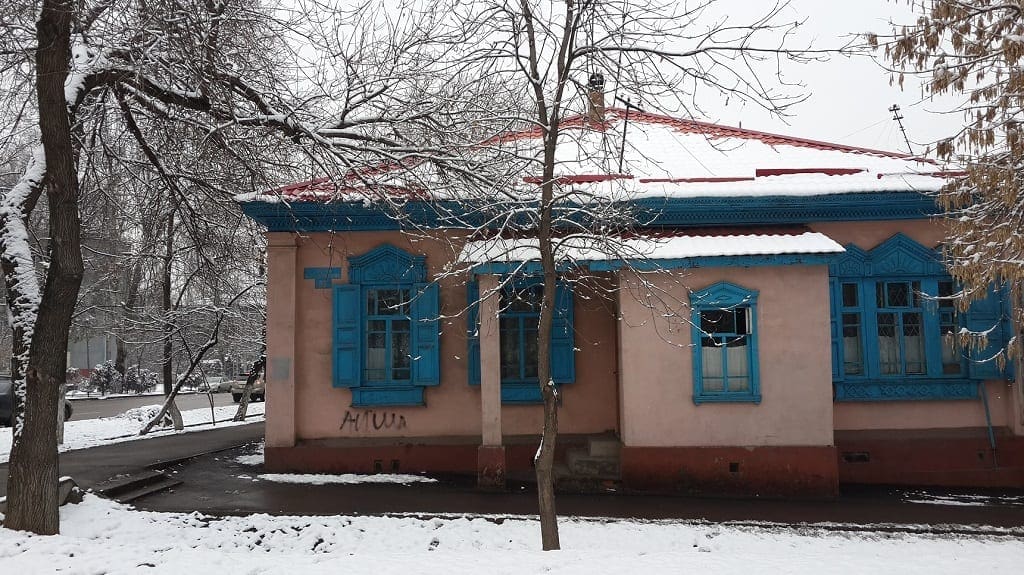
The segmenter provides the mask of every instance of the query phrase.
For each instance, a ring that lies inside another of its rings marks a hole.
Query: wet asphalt
[[[473,477],[440,477],[438,483],[329,485],[288,484],[259,479],[263,466],[240,463],[235,458],[255,452],[263,437],[263,423],[254,424],[111,445],[61,454],[61,474],[72,476],[84,488],[149,469],[158,469],[183,482],[174,488],[133,501],[134,507],[151,511],[198,512],[210,515],[231,515],[255,513],[300,515],[375,514],[409,513],[425,516],[447,514],[534,515],[537,509],[535,488],[530,483],[513,483],[503,492],[482,492],[475,489]],[[992,490],[953,491],[871,486],[847,486],[835,500],[790,500],[743,498],[710,498],[613,492],[584,494],[560,493],[557,498],[559,516],[701,520],[713,522],[768,522],[788,524],[840,524],[847,528],[865,527],[915,531],[955,532],[982,526],[1012,530],[1024,537],[1024,491]],[[909,501],[953,496],[954,504],[920,503]],[[6,492],[6,465],[0,465],[0,496]]]

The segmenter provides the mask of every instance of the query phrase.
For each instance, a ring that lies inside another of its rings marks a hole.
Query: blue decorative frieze
[[[341,268],[335,267],[308,267],[304,269],[304,279],[313,279],[315,289],[329,289],[333,281],[341,278]]]
[[[968,400],[978,398],[978,384],[973,381],[961,381],[893,382],[868,382],[854,381],[834,382],[835,402],[889,401]]]

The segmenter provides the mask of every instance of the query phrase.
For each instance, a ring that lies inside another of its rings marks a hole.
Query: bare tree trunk
[[[264,329],[264,343],[261,350],[260,356],[253,364],[247,376],[245,387],[235,415],[234,414],[233,421],[244,421],[252,390],[254,384],[258,379],[265,368],[266,360],[266,338]],[[264,402],[266,397],[264,394]]]
[[[542,213],[538,234],[543,276],[543,295],[538,328],[538,378],[544,406],[544,418],[541,444],[535,456],[535,468],[537,480],[539,513],[541,525],[543,550],[558,550],[560,546],[554,490],[554,459],[558,430],[558,415],[557,390],[551,378],[550,353],[551,334],[556,296],[557,279],[551,242],[551,215],[550,198],[553,194],[550,190],[542,193]],[[550,178],[546,178],[545,189],[552,186]]]
[[[180,413],[174,402],[174,398],[188,379],[201,363],[207,352],[219,342],[219,331],[224,319],[225,311],[221,310],[218,315],[209,339],[197,352],[191,361],[185,373],[181,374],[173,385],[159,413],[155,416],[140,430],[139,435],[145,435],[159,422],[170,413],[172,419],[176,416],[179,423],[181,418]],[[251,287],[245,289],[233,298],[229,304],[233,305],[235,301],[248,291]]]
[[[58,492],[58,465],[55,418],[57,405],[66,375],[66,353],[72,316],[83,274],[83,265],[80,247],[80,222],[78,208],[78,185],[70,122],[64,86],[69,69],[72,4],[69,0],[44,0],[37,26],[36,73],[41,137],[46,159],[46,187],[49,213],[50,255],[43,295],[46,306],[40,306],[29,349],[23,426],[13,444],[10,459],[6,527],[41,534],[59,533]]]
[[[168,210],[162,285],[162,307],[164,320],[163,357],[163,379],[164,393],[169,403],[168,413],[170,414],[175,430],[183,430],[183,423],[180,412],[174,401],[175,390],[173,367],[173,351],[172,338],[174,330],[174,325],[170,318],[172,307],[171,292],[173,255],[175,208],[175,201],[170,201]]]

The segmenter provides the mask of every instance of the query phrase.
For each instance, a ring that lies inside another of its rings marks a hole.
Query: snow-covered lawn
[[[66,422],[64,430],[64,444],[58,448],[61,452],[109,444],[168,435],[176,433],[172,428],[158,428],[145,436],[139,438],[138,433],[142,427],[160,408],[159,404],[130,409],[116,417],[82,420],[73,420]],[[211,424],[211,412],[208,407],[182,411],[183,421],[187,427],[181,433],[200,431],[243,424],[230,421],[237,409],[236,405],[215,407],[214,414],[216,424]],[[11,446],[12,428],[0,428],[0,463],[8,461]],[[263,416],[265,403],[249,403],[247,414],[251,416]],[[245,423],[260,421],[262,417],[249,417]]]
[[[564,519],[560,522],[563,552],[539,552],[539,529],[535,519],[449,516],[444,518],[343,516],[325,517],[277,517],[265,515],[213,518],[200,515],[143,512],[89,495],[83,504],[62,507],[62,536],[38,537],[0,529],[0,562],[4,573],[137,574],[205,575],[294,573],[309,574],[372,573],[376,575],[421,573],[458,574],[548,573],[569,574],[617,573],[772,574],[952,574],[1013,573],[1024,564],[1024,541],[1011,537],[843,532],[811,527],[798,529],[773,526],[740,527],[702,523]]]

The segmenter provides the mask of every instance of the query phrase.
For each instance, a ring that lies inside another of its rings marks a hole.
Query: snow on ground
[[[368,483],[385,484],[436,483],[436,479],[424,476],[405,474],[387,474],[381,473],[378,474],[259,474],[256,479],[267,481],[283,483],[318,485],[339,484],[364,484]]]
[[[124,398],[129,397],[131,398],[143,396],[163,396],[163,390],[156,390],[139,393],[115,393],[103,394],[77,390],[71,390],[66,393],[65,398],[71,400],[100,400]],[[179,396],[191,394],[195,392],[180,392]]]
[[[264,465],[264,454],[265,442],[260,442],[253,451],[253,453],[237,456],[233,460],[243,465],[251,466]]]
[[[195,514],[141,512],[88,494],[84,503],[62,507],[62,536],[41,537],[0,529],[0,562],[5,573],[132,574],[204,575],[294,573],[310,574],[371,573],[378,575],[418,573],[477,574],[484,569],[489,575],[535,573],[572,574],[613,573],[681,573],[720,574],[784,573],[826,575],[873,574],[929,575],[1014,572],[1024,561],[1024,541],[1011,536],[982,536],[833,531],[815,527],[743,526],[685,522],[561,519],[560,528],[563,552],[540,552],[538,522],[528,518],[377,516],[279,517],[264,515],[216,518]]]
[[[908,503],[963,506],[1001,506],[1024,507],[1024,495],[1003,495],[958,493],[938,494],[925,491],[910,491],[902,494],[902,499]]]
[[[187,427],[180,433],[168,428],[157,428],[145,436],[139,437],[138,432],[149,419],[159,411],[161,405],[149,405],[128,410],[124,413],[114,417],[83,420],[72,420],[65,423],[64,434],[64,444],[58,447],[61,452],[166,435],[200,431],[243,424],[230,421],[237,409],[237,405],[231,405],[216,407],[213,416],[216,423],[211,424],[211,411],[208,407],[182,411],[183,422]],[[0,428],[0,464],[8,460],[11,447],[12,435],[12,428]],[[265,403],[249,403],[247,414],[251,416],[263,416]],[[262,417],[250,417],[244,423],[259,421]]]

